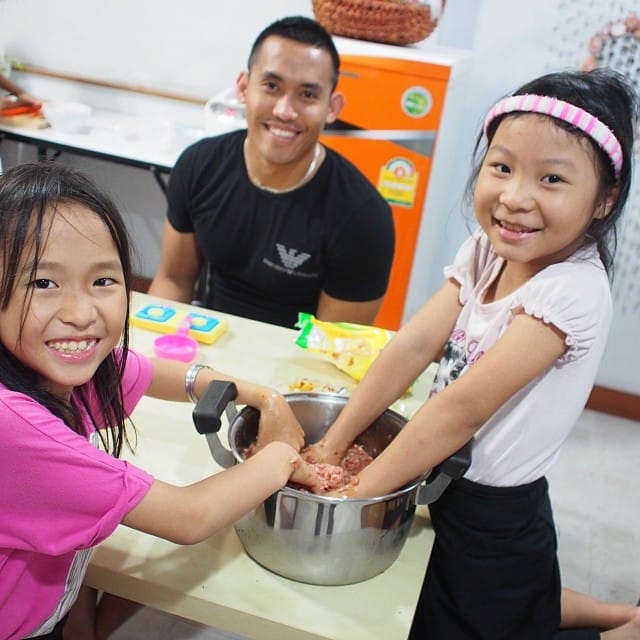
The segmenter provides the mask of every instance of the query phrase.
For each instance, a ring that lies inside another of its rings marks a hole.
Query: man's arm
[[[330,322],[348,322],[367,325],[372,325],[383,301],[383,297],[374,300],[362,302],[357,302],[342,300],[330,296],[323,290],[319,297],[316,315],[317,319]]]
[[[165,221],[161,249],[161,254],[159,266],[148,291],[149,294],[182,302],[190,303],[193,299],[195,283],[201,270],[202,259],[194,233],[181,233],[175,230],[168,221]]]

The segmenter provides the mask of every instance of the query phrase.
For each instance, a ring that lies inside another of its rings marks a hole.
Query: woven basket
[[[424,39],[433,31],[437,24],[437,19],[432,19],[430,8],[423,4],[416,5],[400,0],[311,0],[316,19],[326,30],[335,35],[377,42],[401,45],[415,43]]]

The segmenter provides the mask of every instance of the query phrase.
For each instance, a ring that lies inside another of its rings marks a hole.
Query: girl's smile
[[[91,356],[97,343],[97,339],[89,338],[80,340],[71,338],[60,341],[50,341],[46,344],[64,358],[81,359],[85,359]]]
[[[39,375],[41,384],[51,392],[68,400],[74,387],[84,384],[91,379],[100,364],[119,342],[126,319],[127,300],[122,267],[116,246],[106,225],[90,210],[80,205],[62,203],[45,215],[44,246],[34,271],[34,248],[27,251],[18,271],[18,278],[7,309],[0,312],[0,340],[11,353]]]
[[[526,239],[535,233],[539,231],[539,229],[537,229],[511,224],[505,221],[495,220],[495,223],[498,225],[500,234],[503,239],[508,242],[510,241],[515,242]]]

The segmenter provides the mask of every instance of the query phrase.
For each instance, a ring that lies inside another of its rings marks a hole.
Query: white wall
[[[221,88],[233,83],[238,72],[243,69],[251,44],[261,29],[277,18],[292,14],[312,16],[311,3],[304,0],[237,0],[229,2],[214,0],[21,0],[0,0],[0,44],[14,57],[29,63],[62,71],[80,73],[100,78],[185,92],[205,99]]]

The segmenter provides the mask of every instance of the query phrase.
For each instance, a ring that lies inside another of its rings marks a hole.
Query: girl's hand
[[[315,494],[341,498],[352,497],[356,490],[359,480],[357,476],[349,479],[342,468],[327,464],[321,463],[317,464],[308,462],[301,456],[298,461],[294,464],[294,469],[290,478],[291,481],[304,487]],[[339,485],[343,485],[338,488],[334,488]],[[347,484],[343,483],[348,480]]]
[[[308,463],[301,457],[290,478],[290,481],[302,486],[314,493],[319,494],[323,493],[324,480],[319,477],[315,465]]]
[[[288,443],[298,452],[304,445],[305,434],[285,398],[275,390],[264,388],[259,394],[259,399],[254,405],[260,412],[258,435],[255,448],[259,450],[271,441],[282,441]]]
[[[319,441],[305,448],[301,453],[302,457],[309,463],[326,463],[335,465],[339,465],[351,443],[346,443],[342,446],[332,445],[326,437]]]
[[[359,482],[359,476],[353,476],[348,483],[336,489],[326,490],[322,492],[325,496],[337,498],[357,498],[357,489]]]

